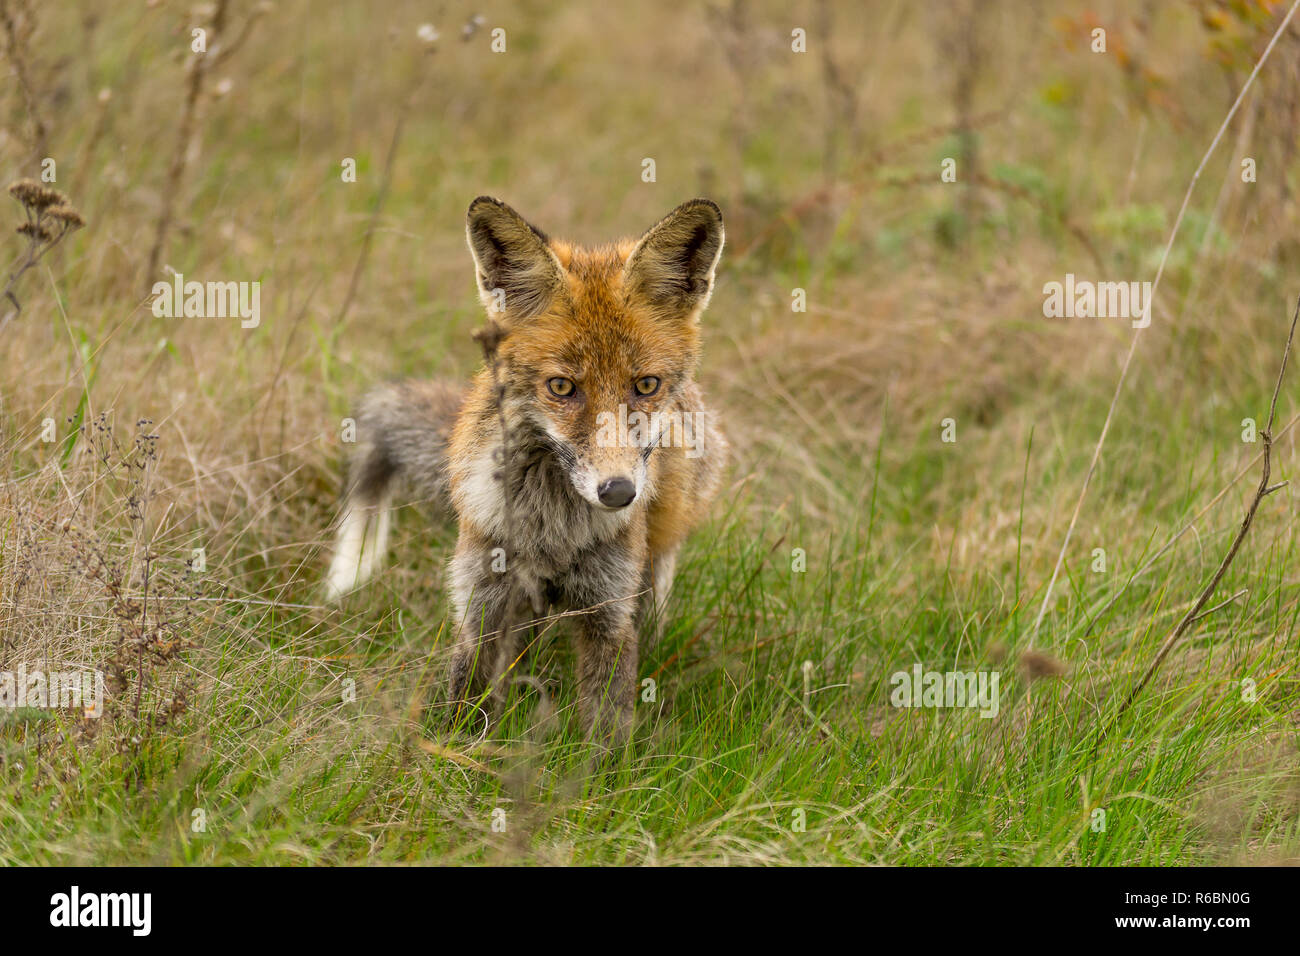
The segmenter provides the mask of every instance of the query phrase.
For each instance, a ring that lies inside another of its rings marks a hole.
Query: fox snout
[[[634,482],[626,477],[621,476],[606,479],[598,484],[597,496],[600,503],[611,509],[619,509],[625,507],[635,499],[637,492]]]
[[[615,512],[623,510],[648,494],[649,475],[646,461],[639,448],[632,446],[622,448],[592,447],[588,442],[563,444],[566,453],[558,457],[573,487],[590,506],[599,511]]]

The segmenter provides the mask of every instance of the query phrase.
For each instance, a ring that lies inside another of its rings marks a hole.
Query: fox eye
[[[660,384],[660,378],[653,376],[645,376],[636,381],[634,387],[637,394],[641,396],[649,396],[654,394],[658,391]]]
[[[549,389],[552,394],[558,397],[565,398],[572,396],[575,390],[575,385],[571,380],[561,377],[555,377],[548,380],[547,384]]]

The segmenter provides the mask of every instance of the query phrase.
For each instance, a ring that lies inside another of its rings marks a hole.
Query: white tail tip
[[[386,552],[390,523],[389,504],[386,500],[376,507],[348,506],[340,522],[335,552],[326,580],[325,588],[327,600],[337,600],[366,582],[379,566]]]

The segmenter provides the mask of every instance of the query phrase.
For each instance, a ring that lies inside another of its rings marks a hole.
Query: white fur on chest
[[[530,490],[523,499],[512,502],[508,514],[496,454],[496,446],[487,448],[474,458],[454,488],[453,497],[460,517],[468,521],[493,540],[504,541],[511,536],[515,537],[514,549],[527,551],[530,541],[540,540],[552,549],[562,542],[565,550],[579,552],[598,543],[610,540],[630,522],[637,509],[644,506],[640,501],[620,510],[604,510],[587,504],[574,490],[567,487],[549,489],[539,497]]]

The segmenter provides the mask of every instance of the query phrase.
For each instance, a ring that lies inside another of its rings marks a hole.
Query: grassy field
[[[1226,555],[1259,480],[1264,428],[1300,284],[1300,19],[1289,24],[1251,75],[1290,9],[1286,3],[909,3],[540,4],[121,3],[0,1],[0,169],[6,183],[47,170],[86,222],[10,285],[21,311],[0,328],[0,670],[89,666],[105,671],[110,695],[100,720],[67,710],[0,709],[0,863],[1068,864],[1269,864],[1300,861],[1297,495],[1290,484],[1267,496],[1218,589],[1128,708],[1122,705]],[[350,405],[369,383],[407,375],[469,375],[481,359],[470,333],[482,323],[462,222],[472,197],[496,194],[551,233],[588,243],[640,232],[682,200],[704,194],[722,205],[729,236],[706,325],[702,380],[735,450],[723,495],[684,553],[667,633],[639,666],[652,683],[631,746],[603,760],[581,739],[564,622],[546,625],[498,726],[454,725],[445,698],[450,621],[441,578],[456,529],[415,505],[400,509],[388,569],[338,607],[321,601]],[[1045,318],[1044,285],[1066,277],[1159,283],[1148,329],[1119,318]],[[917,666],[1000,674],[999,712],[891,706],[891,675]],[[156,317],[149,290],[171,270],[201,281],[260,282],[260,320]],[[1277,401],[1271,480],[1292,477],[1299,373],[1293,360]],[[1109,410],[1103,447],[1062,553]],[[27,239],[11,234],[6,254],[22,264]],[[23,223],[23,206],[3,196],[9,224]]]

